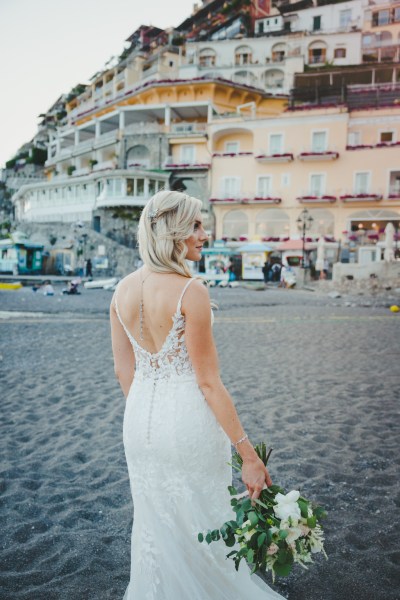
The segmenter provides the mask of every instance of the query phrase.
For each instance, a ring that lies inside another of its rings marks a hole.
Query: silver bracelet
[[[247,434],[245,435],[235,443],[234,444],[235,449],[237,450],[237,446],[243,442],[248,439],[248,435]]]

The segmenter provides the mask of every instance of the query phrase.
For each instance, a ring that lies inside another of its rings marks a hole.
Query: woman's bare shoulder
[[[205,281],[197,277],[189,286],[184,296],[182,304],[182,311],[185,315],[185,310],[189,309],[198,310],[200,307],[205,306],[210,307],[210,298],[208,289]]]

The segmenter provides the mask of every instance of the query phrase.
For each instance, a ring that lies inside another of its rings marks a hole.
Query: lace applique
[[[183,296],[188,286],[195,279],[190,279],[185,286],[179,300],[176,312],[172,317],[173,324],[162,347],[158,353],[151,353],[142,347],[129,332],[122,320],[118,309],[117,300],[115,295],[115,307],[118,318],[123,328],[133,347],[135,356],[136,367],[135,374],[135,378],[139,378],[157,380],[167,379],[174,375],[195,375],[194,370],[189,357],[184,338],[185,324],[185,318],[181,311],[181,305]]]

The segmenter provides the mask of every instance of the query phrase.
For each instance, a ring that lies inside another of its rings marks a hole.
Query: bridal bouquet
[[[235,520],[226,521],[219,529],[198,534],[199,543],[205,540],[208,544],[222,539],[227,546],[234,548],[226,557],[234,560],[236,571],[243,557],[252,569],[252,573],[272,571],[273,582],[277,576],[287,576],[296,562],[307,569],[307,564],[313,562],[312,555],[322,553],[327,557],[323,546],[324,538],[320,521],[325,515],[323,508],[315,505],[300,495],[299,491],[293,490],[287,493],[279,486],[273,485],[262,491],[260,497],[252,502],[247,493],[239,495],[233,485],[228,488],[232,497],[231,504],[236,516]],[[267,454],[265,443],[254,446],[257,453],[266,466],[272,449]],[[236,453],[233,458],[232,466],[238,470],[242,467],[242,458]]]

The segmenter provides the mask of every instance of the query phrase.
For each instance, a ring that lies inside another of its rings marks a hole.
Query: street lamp
[[[298,228],[302,235],[302,244],[303,248],[302,259],[302,268],[305,269],[305,241],[306,231],[310,229],[314,219],[306,208],[302,210],[302,211],[296,221]]]

